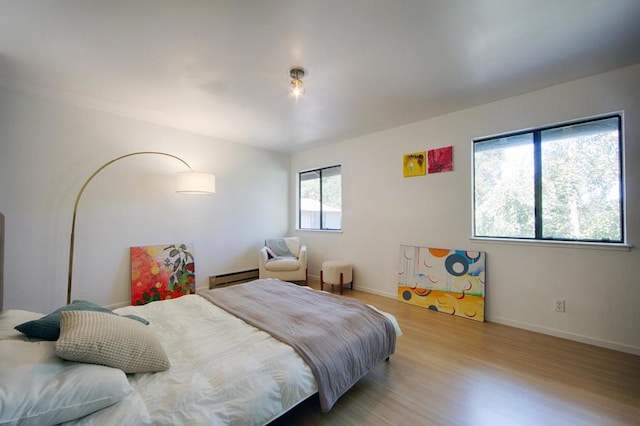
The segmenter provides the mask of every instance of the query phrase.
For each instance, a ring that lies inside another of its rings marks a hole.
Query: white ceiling
[[[0,0],[0,85],[39,94],[220,139],[280,151],[296,151],[389,128],[628,65],[640,63],[640,0],[181,0]],[[288,96],[289,67],[304,66],[306,95],[297,102]]]

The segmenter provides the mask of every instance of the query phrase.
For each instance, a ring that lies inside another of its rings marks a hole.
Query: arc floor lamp
[[[76,197],[73,212],[70,238],[69,259],[67,299],[67,304],[71,303],[73,265],[76,217],[79,202],[84,191],[93,178],[103,170],[112,164],[120,160],[130,157],[140,155],[160,155],[176,159],[185,165],[190,170],[186,172],[178,172],[176,176],[176,192],[180,193],[195,194],[211,194],[215,193],[215,176],[211,174],[207,173],[193,171],[190,165],[182,159],[174,155],[162,152],[152,151],[141,151],[120,156],[104,164],[91,174],[81,187]]]

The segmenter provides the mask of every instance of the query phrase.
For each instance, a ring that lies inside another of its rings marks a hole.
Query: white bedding
[[[197,295],[189,295],[176,299],[134,307],[126,307],[114,311],[120,314],[135,314],[150,320],[150,326],[162,344],[171,362],[171,368],[166,372],[130,375],[129,380],[136,393],[145,403],[139,409],[148,411],[152,424],[204,424],[221,425],[236,424],[257,425],[266,424],[303,400],[317,392],[316,383],[309,368],[292,348],[223,311]],[[131,404],[124,404],[125,400],[120,405],[131,415]],[[111,407],[115,418],[120,415],[117,406]],[[100,412],[83,420],[87,424],[93,424],[91,418]]]
[[[122,401],[91,414],[64,424],[89,426],[109,424],[128,425],[177,425],[182,424],[241,425],[265,425],[318,391],[311,369],[292,348],[242,321],[197,295],[190,295],[179,298],[135,307],[131,306],[114,310],[120,314],[133,314],[149,319],[149,328],[161,343],[171,363],[171,369],[162,372],[128,375],[122,380],[129,390]],[[20,311],[5,311],[0,316],[0,355],[17,344],[24,344],[35,349],[43,345],[53,347],[53,343],[30,339],[14,330],[14,326],[22,322],[39,318],[42,314]],[[394,325],[398,337],[402,334],[393,315],[384,313]],[[54,355],[47,363],[67,364]],[[94,365],[93,369],[108,368]],[[88,368],[90,364],[79,364]]]
[[[152,425],[153,423],[144,403],[139,393],[133,392],[121,401],[111,406],[107,407],[92,414],[73,421],[64,423],[65,426],[102,426],[107,425],[130,426],[135,426]]]

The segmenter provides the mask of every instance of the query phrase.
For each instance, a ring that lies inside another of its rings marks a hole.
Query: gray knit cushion
[[[126,373],[154,372],[167,370],[170,366],[168,358],[163,348],[150,330],[139,322],[128,318],[101,312],[87,311],[65,311],[60,313],[61,323],[61,330],[59,338],[55,345],[56,353],[59,357],[71,361],[104,365],[120,369]]]

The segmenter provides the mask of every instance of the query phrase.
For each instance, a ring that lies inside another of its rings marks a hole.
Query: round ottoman
[[[320,273],[321,289],[322,291],[325,283],[333,285],[340,285],[340,294],[343,295],[344,284],[350,283],[350,288],[353,289],[353,273],[352,266],[349,262],[336,260],[324,261]]]

